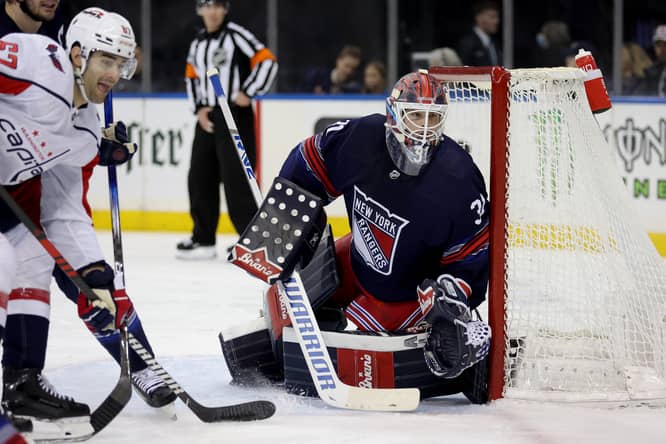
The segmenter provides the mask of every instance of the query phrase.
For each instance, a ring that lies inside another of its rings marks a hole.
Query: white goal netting
[[[508,97],[491,97],[490,82],[474,76],[458,78],[435,70],[435,75],[445,80],[449,89],[450,104],[445,133],[468,148],[488,179],[491,132],[491,100],[508,100],[507,160],[506,197],[490,195],[492,205],[504,205],[506,215],[504,264],[492,264],[504,268],[504,361],[503,396],[527,399],[570,401],[637,401],[666,398],[666,267],[643,228],[636,224],[629,198],[611,151],[588,105],[580,69],[511,70]],[[495,131],[505,131],[505,127],[495,124]]]

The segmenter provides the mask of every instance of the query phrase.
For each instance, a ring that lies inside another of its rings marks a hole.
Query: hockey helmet
[[[448,104],[446,89],[442,84],[425,70],[421,70],[407,74],[398,80],[386,101],[387,120],[386,125],[386,140],[389,154],[397,168],[405,174],[415,176],[421,173],[422,169],[429,163],[436,148],[442,140],[444,125]]]
[[[126,59],[121,69],[120,77],[124,79],[130,79],[135,72],[137,62],[135,56],[136,43],[134,33],[130,24],[124,17],[116,13],[106,11],[100,8],[91,7],[82,11],[73,18],[66,33],[66,39],[67,50],[70,51],[74,45],[78,44],[81,48],[82,64],[81,72],[85,72],[87,62],[94,51],[102,51]]]

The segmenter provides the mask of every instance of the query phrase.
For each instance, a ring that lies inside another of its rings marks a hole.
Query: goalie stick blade
[[[262,400],[245,403],[216,407],[209,407],[201,405],[188,394],[154,358],[148,350],[130,333],[129,336],[129,345],[139,356],[146,364],[178,397],[201,421],[206,422],[235,421],[244,421],[259,420],[268,418],[275,413],[275,405],[269,401]]]
[[[334,367],[319,328],[310,302],[298,273],[293,273],[291,277],[284,282],[277,282],[280,295],[283,299],[305,360],[319,397],[326,403],[334,407],[359,410],[386,411],[410,411],[416,409],[420,400],[420,391],[416,388],[388,389],[364,388],[352,386],[343,383],[339,378]]]
[[[34,443],[46,444],[65,443],[85,441],[91,438],[107,426],[122,410],[129,401],[131,397],[132,391],[128,353],[128,334],[126,325],[120,329],[121,347],[120,377],[114,388],[106,398],[92,413],[90,417],[90,421],[86,431],[79,434],[66,434],[62,436],[50,438],[35,438]]]
[[[413,388],[389,389],[374,389],[351,386],[347,386],[347,390],[341,392],[344,394],[337,399],[330,399],[329,404],[341,408],[358,410],[381,411],[411,411],[416,409],[420,401],[420,393],[419,389]],[[338,384],[342,385],[341,380]]]

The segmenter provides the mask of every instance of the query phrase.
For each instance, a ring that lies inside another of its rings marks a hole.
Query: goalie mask
[[[386,126],[386,143],[391,158],[398,169],[408,175],[417,176],[430,161],[443,136],[444,123],[446,116],[448,104],[445,86],[424,70],[420,70],[404,76],[397,81],[390,95],[386,100],[387,119]]]
[[[76,43],[81,47],[82,64],[81,73],[85,72],[87,63],[94,51],[101,51],[126,59],[121,68],[120,77],[124,79],[131,79],[136,69],[135,50],[136,46],[135,37],[130,23],[123,17],[116,13],[106,11],[100,8],[92,7],[84,10],[73,18],[66,33],[66,42],[68,53]]]

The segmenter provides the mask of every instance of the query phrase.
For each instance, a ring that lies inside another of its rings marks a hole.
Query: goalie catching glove
[[[469,291],[465,291],[468,287],[466,283],[447,274],[442,274],[436,281],[429,279],[424,280],[418,287],[419,302],[428,328],[428,336],[424,351],[425,360],[431,372],[437,376],[445,378],[455,378],[465,370],[483,359],[489,352],[491,333],[490,326],[485,322],[478,320],[473,320],[467,301]]]
[[[124,289],[116,289],[113,283],[114,273],[110,266],[105,262],[99,261],[79,269],[78,272],[99,298],[91,301],[82,294],[78,296],[77,304],[79,317],[84,321],[89,330],[95,333],[106,332],[111,332],[119,329],[125,320],[129,321],[134,312],[133,304]]]
[[[102,130],[103,137],[100,143],[99,151],[100,165],[104,166],[117,165],[127,162],[134,155],[137,150],[137,145],[129,140],[126,126],[123,122],[119,121],[112,124],[108,127]]]

